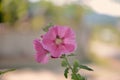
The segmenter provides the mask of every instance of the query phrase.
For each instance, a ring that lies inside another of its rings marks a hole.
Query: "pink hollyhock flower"
[[[76,44],[75,35],[74,31],[70,28],[68,27],[54,26],[50,28],[49,29],[49,30],[43,37],[42,43],[44,48],[50,52],[52,57],[56,57],[56,58],[61,56],[63,54],[71,54],[71,52],[73,52],[76,48]]]
[[[48,57],[49,59],[48,53],[49,52],[45,49],[43,47],[40,40],[39,39],[35,39],[33,43],[34,43],[34,47],[36,51],[36,56],[35,54],[36,60],[37,62],[42,63],[44,64],[48,62]]]

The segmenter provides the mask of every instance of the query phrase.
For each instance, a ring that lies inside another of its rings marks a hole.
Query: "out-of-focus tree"
[[[27,0],[5,0],[1,3],[3,3],[4,17],[4,21],[10,23],[8,24],[14,25],[16,21],[20,19],[25,17],[27,12],[27,7],[28,3],[27,5]]]
[[[83,12],[84,12],[82,7],[80,5],[76,4],[71,4],[62,6],[58,6],[54,4],[51,2],[46,1],[42,0],[38,2],[34,3],[28,1],[30,0],[1,0],[0,4],[2,4],[2,9],[0,6],[1,23],[4,19],[4,22],[10,24],[11,28],[13,28],[13,26],[18,27],[19,27],[26,22],[30,22],[27,24],[30,24],[29,27],[30,28],[34,30],[38,30],[42,27],[40,26],[45,26],[45,24],[50,22],[61,25],[68,25],[76,27],[80,25],[81,21],[81,16],[82,18]],[[16,24],[17,22],[17,26]]]
[[[0,0],[0,23],[4,22],[4,17],[3,19],[4,14],[3,11],[2,0]]]
[[[72,4],[61,6],[57,6],[50,2],[48,2],[42,1],[41,4],[41,6],[45,8],[44,17],[45,15],[46,22],[53,22],[58,24],[67,25],[75,26],[79,26],[81,19],[82,16],[84,11],[83,10],[83,9],[80,5],[76,4]]]
[[[80,5],[76,4],[72,4],[65,6],[64,11],[64,18],[65,16],[67,20],[68,18],[67,22],[68,21],[70,25],[75,26],[79,26],[80,25],[81,17],[83,16],[83,12],[84,12],[82,7]]]
[[[16,9],[18,19],[25,18],[26,18],[26,17],[28,13],[28,8],[29,4],[27,0],[19,0],[21,1],[15,0],[18,7],[17,6],[17,11]]]
[[[61,20],[60,19],[62,16],[63,11],[61,10],[63,10],[61,6],[57,6],[55,5],[51,2],[43,2],[45,1],[41,2],[41,6],[45,8],[44,15],[47,23],[48,22],[52,22],[57,23]]]
[[[7,22],[11,24],[12,26],[18,18],[16,13],[17,11],[17,5],[15,0],[11,0],[7,1],[9,0],[4,0],[3,3],[3,7],[5,14],[4,13],[4,18],[5,22]]]

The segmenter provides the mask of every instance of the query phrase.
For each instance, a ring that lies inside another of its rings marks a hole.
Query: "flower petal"
[[[43,47],[39,39],[35,39],[33,43],[34,43],[34,47],[36,51],[35,58],[36,56],[36,61],[40,63],[43,63],[44,64],[48,62],[48,57],[49,59],[48,55],[48,51],[45,49]]]
[[[55,27],[51,27],[47,33],[45,34],[43,38],[50,40],[55,40],[56,38],[56,34],[57,36],[56,31],[54,28]]]
[[[64,45],[66,50],[66,54],[71,54],[71,52],[75,51],[76,47],[76,45],[70,44],[66,44]]]
[[[75,39],[66,38],[63,40],[64,44],[71,44],[76,45],[76,43]]]
[[[40,63],[44,64],[48,62],[49,56],[45,53],[37,52],[35,56],[36,57],[36,61],[39,63]]]
[[[57,47],[55,50],[51,51],[51,55],[54,57],[58,58],[62,55],[62,51],[61,51],[60,47]]]
[[[59,57],[63,54],[69,54],[75,50],[76,48],[76,44],[75,35],[74,31],[70,28],[68,27],[54,26],[50,28],[48,32],[44,35],[42,42],[43,45],[45,49],[47,49],[51,54],[51,56],[55,57]],[[55,41],[57,37],[57,36],[64,41],[60,44],[56,44]]]
[[[75,33],[71,28],[68,28],[66,31],[64,36],[65,38],[74,39],[76,38]]]
[[[38,51],[43,50],[43,48],[41,44],[39,39],[35,39],[33,42],[35,50]]]
[[[68,28],[68,27],[55,26],[56,31],[58,36],[61,38],[63,38]]]

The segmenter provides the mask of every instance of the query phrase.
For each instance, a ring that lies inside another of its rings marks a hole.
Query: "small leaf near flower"
[[[52,22],[51,24],[50,22],[47,26],[46,25],[44,29],[43,27],[43,31],[47,32],[51,26],[53,26]]]
[[[66,78],[68,78],[69,68],[66,68],[64,72],[65,79]]]
[[[72,73],[71,76],[72,80],[78,80],[78,79],[76,75],[77,74]]]
[[[67,65],[67,63],[64,59],[61,64],[63,66],[61,67],[66,67]]]
[[[92,71],[94,70],[84,65],[79,65],[80,68],[83,69],[90,71]]]
[[[77,74],[78,79],[81,80],[86,80],[85,77],[84,77],[79,74]]]
[[[76,74],[79,70],[78,67],[79,69],[79,65],[78,61],[75,61],[73,65],[73,70]]]

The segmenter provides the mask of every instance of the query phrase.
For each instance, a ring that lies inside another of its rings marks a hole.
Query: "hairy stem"
[[[64,56],[65,61],[66,61],[68,66],[71,70],[73,74],[75,74],[76,79],[79,80],[78,76],[77,76],[75,71],[74,73],[74,71],[68,60],[66,56]]]

